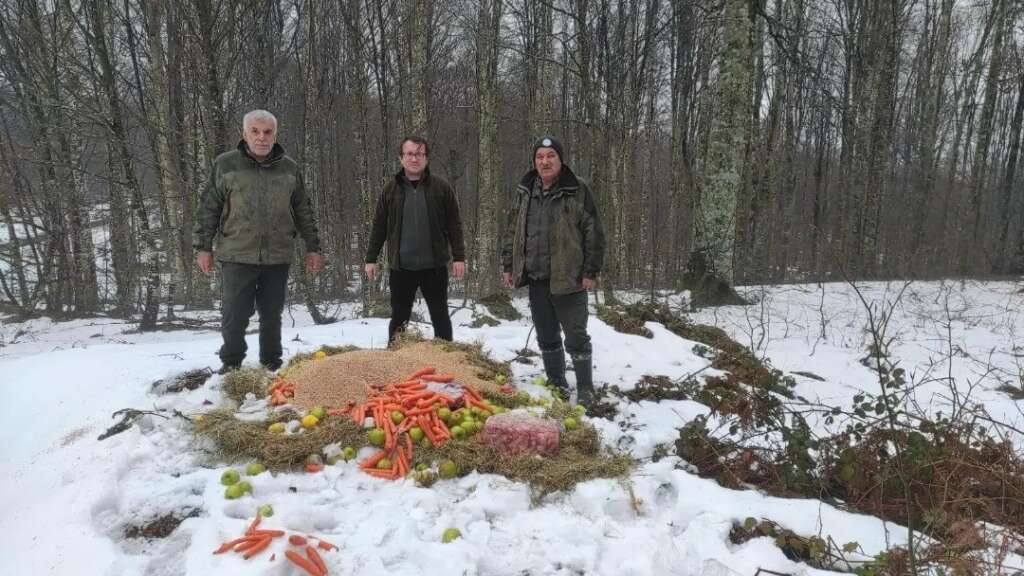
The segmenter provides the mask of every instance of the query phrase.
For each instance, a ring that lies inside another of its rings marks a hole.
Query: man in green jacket
[[[593,289],[603,263],[605,240],[593,196],[586,183],[578,179],[567,165],[563,164],[563,146],[552,137],[543,137],[534,144],[534,169],[524,175],[510,203],[502,246],[503,281],[509,287],[528,286],[531,313],[548,381],[554,386],[564,401],[569,399],[568,383],[565,378],[565,361],[561,332],[565,333],[565,348],[572,358],[576,381],[578,402],[590,408],[594,400],[592,369],[592,346],[586,328],[588,316],[588,290]]]
[[[440,177],[431,175],[428,166],[429,145],[421,137],[409,136],[400,142],[399,153],[402,169],[385,186],[377,204],[365,261],[365,271],[371,282],[378,274],[377,261],[383,245],[387,242],[392,315],[389,325],[388,342],[392,342],[398,332],[403,331],[410,318],[417,289],[421,291],[426,302],[436,338],[450,341],[454,337],[447,303],[448,265],[451,260],[452,275],[460,279],[466,271],[462,225],[457,199],[450,185]]]
[[[245,330],[254,311],[258,309],[260,316],[260,364],[274,372],[282,365],[281,318],[285,300],[289,266],[293,256],[293,238],[301,235],[306,248],[305,265],[310,274],[319,272],[323,265],[317,226],[311,202],[305,191],[301,169],[277,142],[277,119],[266,110],[253,110],[243,117],[242,138],[237,148],[217,157],[197,210],[193,241],[198,267],[207,275],[214,270],[214,240],[217,245],[217,257],[222,269],[222,346],[219,353],[222,364],[220,374],[239,368],[246,354]]]

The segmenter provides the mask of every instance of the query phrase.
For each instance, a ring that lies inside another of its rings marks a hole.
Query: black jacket
[[[442,178],[432,176],[427,167],[419,184],[424,191],[428,207],[428,215],[435,265],[439,267],[447,266],[449,261],[465,261],[465,252],[461,218],[457,199],[450,185]],[[375,263],[386,240],[388,247],[387,252],[390,268],[400,269],[399,254],[405,189],[401,182],[404,173],[400,171],[385,186],[377,203],[370,240],[365,259],[365,263]]]

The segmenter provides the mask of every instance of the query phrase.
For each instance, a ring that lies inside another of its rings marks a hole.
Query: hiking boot
[[[282,365],[282,361],[279,359],[275,360],[269,361],[261,361],[261,365],[269,372],[275,372],[280,369]]]
[[[592,408],[597,399],[594,391],[592,375],[593,371],[591,355],[583,357],[573,357],[573,368],[576,376],[577,402],[588,410]]]
[[[548,382],[553,388],[557,397],[563,401],[569,401],[570,391],[565,376],[565,372],[566,366],[563,348],[559,348],[554,350],[542,351],[542,358],[546,375]]]
[[[240,364],[232,363],[224,363],[217,372],[218,375],[224,375],[229,373],[240,369]]]

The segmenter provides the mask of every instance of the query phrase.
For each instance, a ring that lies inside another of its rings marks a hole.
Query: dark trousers
[[[588,295],[586,290],[564,295],[551,295],[549,280],[529,280],[529,301],[532,318],[536,331],[537,341],[542,353],[562,350],[562,331],[565,335],[565,349],[573,359],[590,358],[592,351],[591,341],[586,329],[588,317]]]
[[[222,266],[222,330],[223,344],[219,353],[222,362],[226,365],[239,365],[245,357],[247,348],[245,333],[254,311],[259,310],[260,321],[259,330],[260,360],[264,365],[280,362],[282,355],[281,332],[281,319],[286,293],[289,265],[259,265],[224,262]]]
[[[389,342],[393,341],[397,333],[404,330],[410,318],[417,289],[420,290],[427,305],[435,338],[451,341],[453,337],[453,332],[447,304],[448,276],[447,268],[441,268],[413,271],[390,269],[390,299],[392,311],[392,317],[389,324]]]

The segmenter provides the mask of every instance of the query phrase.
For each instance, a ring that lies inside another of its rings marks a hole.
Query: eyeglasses
[[[416,152],[414,153],[403,153],[403,156],[409,158],[414,158],[419,159],[426,158],[428,154],[420,152]]]

